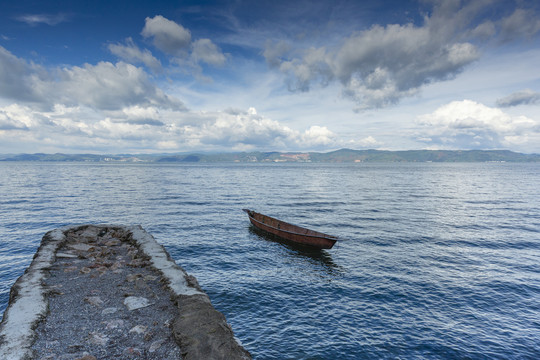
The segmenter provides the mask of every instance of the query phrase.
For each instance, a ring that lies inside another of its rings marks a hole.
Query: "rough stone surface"
[[[63,233],[59,230],[53,230],[45,235],[41,244],[30,266],[11,288],[8,306],[4,313],[3,319],[0,325],[0,355],[6,359],[26,359],[31,357],[32,352],[30,347],[35,338],[34,328],[38,322],[47,315],[47,301],[42,282],[46,274],[46,269],[54,260],[56,251],[63,242]]]
[[[9,304],[0,327],[0,359],[169,359],[250,359],[249,353],[238,344],[224,316],[213,308],[208,297],[194,279],[173,262],[166,250],[139,226],[86,225],[55,230],[46,234],[32,264],[12,288]]]
[[[117,238],[128,240],[128,233],[121,229],[108,229],[95,227],[76,230],[66,232],[66,243],[58,249],[64,254],[73,254],[78,258],[59,257],[49,269],[44,284],[49,291],[48,301],[49,312],[45,320],[40,323],[35,330],[37,338],[32,347],[36,359],[42,359],[69,354],[74,358],[82,358],[92,356],[98,359],[112,358],[119,359],[181,359],[180,350],[175,340],[171,335],[170,325],[177,314],[177,310],[166,287],[158,281],[144,281],[145,277],[159,278],[157,271],[149,266],[147,257],[128,241],[111,242]],[[130,333],[129,330],[139,325],[145,326],[145,333]],[[128,348],[138,348],[137,354],[129,352]],[[138,283],[129,280],[133,278],[141,279]],[[151,345],[158,340],[161,346]]]
[[[251,359],[250,354],[241,346],[236,342],[231,340],[234,336],[232,330],[226,321],[224,315],[219,312],[215,311],[206,295],[195,295],[193,296],[178,296],[177,301],[181,312],[174,322],[173,327],[174,335],[181,346],[182,350],[182,354],[185,360],[204,359],[214,359],[218,360],[237,359]]]

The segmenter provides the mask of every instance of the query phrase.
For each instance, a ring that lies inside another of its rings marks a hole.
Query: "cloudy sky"
[[[0,152],[127,153],[166,153],[190,151],[327,151],[345,147],[357,149],[506,149],[528,153],[540,153],[540,2],[533,0],[473,0],[292,1],[288,0],[230,1],[53,1],[3,0],[0,13]]]

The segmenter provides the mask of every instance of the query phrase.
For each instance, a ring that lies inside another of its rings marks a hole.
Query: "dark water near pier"
[[[0,163],[0,312],[6,308],[10,285],[25,271],[45,231],[68,224],[93,223],[140,224],[155,237],[188,272],[196,276],[219,310],[225,313],[239,340],[258,359],[348,359],[409,358],[540,359],[540,164],[243,164],[189,165],[49,163]],[[266,239],[250,229],[244,207],[347,239],[328,251],[314,252]]]

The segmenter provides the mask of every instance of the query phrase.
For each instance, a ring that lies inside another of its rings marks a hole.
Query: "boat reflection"
[[[288,253],[298,258],[308,259],[310,263],[320,264],[328,274],[335,276],[343,272],[345,270],[333,261],[332,256],[325,250],[288,241],[269,233],[259,229],[250,224],[249,229],[250,233],[258,237],[267,241],[274,242],[279,244],[288,251]]]

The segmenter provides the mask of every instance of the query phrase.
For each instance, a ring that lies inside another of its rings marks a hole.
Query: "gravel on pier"
[[[0,359],[70,359],[85,360],[108,359],[251,359],[250,355],[237,341],[223,314],[214,309],[209,299],[195,279],[174,263],[164,248],[139,226],[83,225],[54,230],[45,235],[31,265],[12,287],[9,305],[0,324]]]

